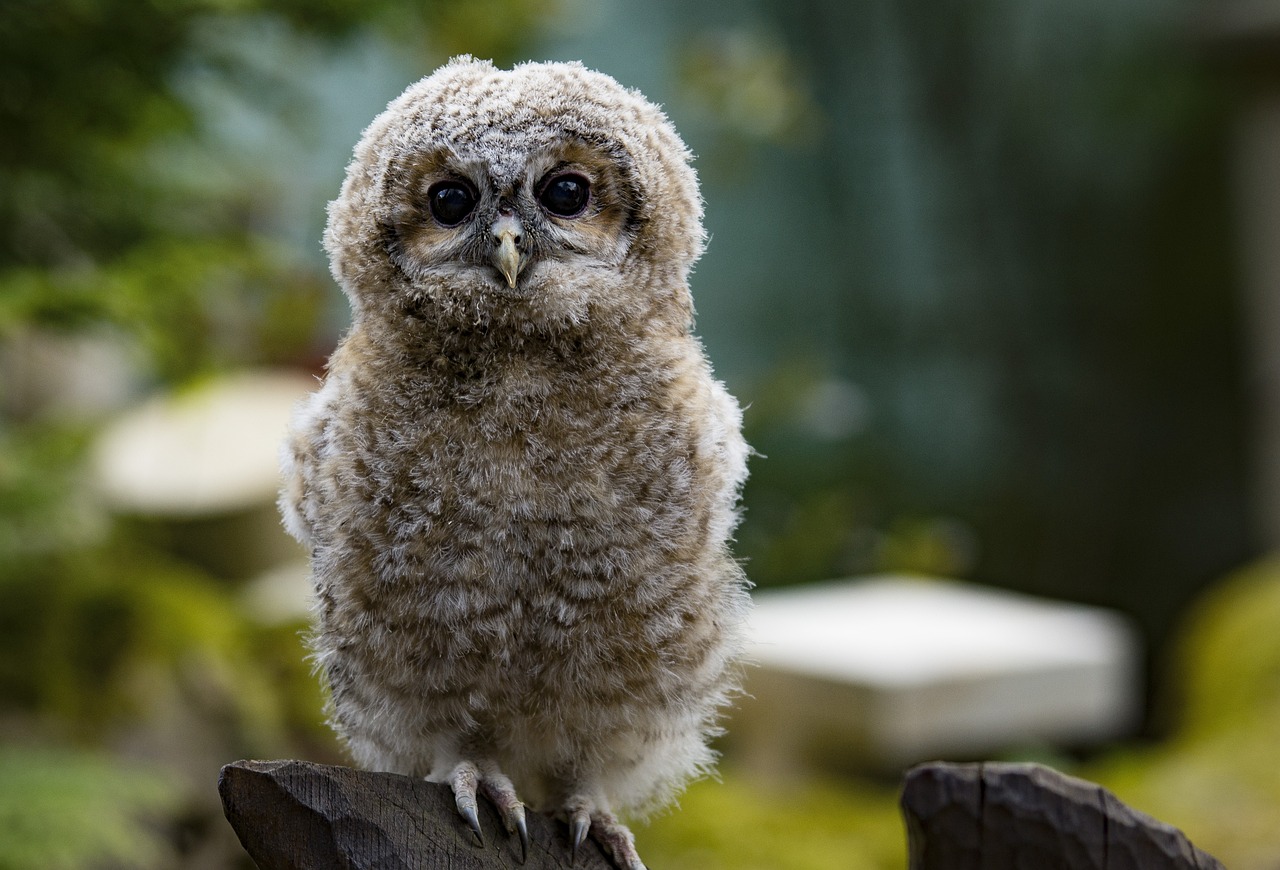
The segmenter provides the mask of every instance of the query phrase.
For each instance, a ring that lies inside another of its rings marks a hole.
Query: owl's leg
[[[496,807],[504,821],[508,832],[517,834],[520,842],[522,863],[526,861],[529,843],[524,804],[517,796],[512,782],[491,763],[479,764],[469,761],[464,761],[457,764],[447,776],[447,781],[454,793],[457,810],[474,834],[479,844],[483,846],[483,838],[477,812],[477,796],[482,793]]]
[[[577,851],[590,833],[611,857],[615,864],[623,870],[647,870],[639,857],[632,832],[610,811],[605,803],[588,795],[574,795],[567,800],[563,812],[570,826],[571,861],[576,861]]]

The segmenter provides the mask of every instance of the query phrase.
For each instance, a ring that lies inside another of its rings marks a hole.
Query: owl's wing
[[[721,542],[729,540],[740,519],[739,499],[742,487],[747,477],[747,461],[752,451],[742,435],[742,411],[736,400],[719,380],[709,378],[702,449],[714,456],[713,466],[719,472],[715,496],[719,510],[715,512],[717,527],[712,529],[713,539]]]
[[[280,459],[282,482],[278,503],[286,530],[310,550],[314,545],[316,512],[320,498],[317,488],[319,484],[319,458],[324,455],[332,412],[333,381],[327,381],[319,390],[299,402],[295,409],[286,438],[281,446]]]

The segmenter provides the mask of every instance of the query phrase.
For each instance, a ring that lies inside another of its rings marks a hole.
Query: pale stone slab
[[[758,665],[747,677],[749,694],[733,724],[750,753],[773,755],[772,766],[791,764],[786,755],[832,752],[879,766],[895,766],[942,756],[971,756],[1017,746],[1090,743],[1117,736],[1134,724],[1139,708],[1139,643],[1133,628],[1121,615],[1103,609],[1043,600],[952,581],[896,576],[830,582],[786,590],[760,592],[751,622],[752,654]]]
[[[318,384],[314,378],[292,371],[251,371],[228,375],[180,392],[158,395],[110,423],[96,444],[95,465],[98,487],[110,504],[122,512],[156,516],[200,517],[240,511],[274,503],[279,486],[279,451],[293,407]]]

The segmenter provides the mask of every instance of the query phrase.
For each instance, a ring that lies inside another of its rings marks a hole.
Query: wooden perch
[[[590,839],[571,866],[567,826],[536,813],[528,814],[530,845],[527,863],[520,865],[518,840],[507,834],[493,808],[482,799],[479,809],[486,845],[479,847],[457,812],[449,788],[416,778],[294,761],[241,761],[224,767],[218,783],[225,814],[259,870],[318,870],[323,867],[369,870],[491,870],[495,868],[609,870],[612,865]],[[1202,870],[1224,870],[1218,861],[1194,847],[1180,831],[1126,806],[1106,789],[1039,765],[986,763],[964,765],[936,763],[915,767],[907,775],[901,802],[907,827],[910,870]]]
[[[1043,870],[1223,870],[1221,863],[1192,845],[1181,831],[1130,808],[1101,786],[1070,777],[1041,765],[994,763],[960,764],[932,763],[913,768],[907,775],[901,803],[907,827],[911,870],[1004,870],[1033,867]]]
[[[402,775],[369,772],[299,761],[241,761],[223,767],[218,781],[225,814],[246,850],[261,870],[318,870],[322,868],[351,868],[357,870],[470,870],[571,868],[567,826],[537,813],[528,813],[529,853],[527,862],[521,866],[519,840],[507,833],[491,804],[479,800],[479,815],[486,842],[481,848],[457,812],[449,787]],[[590,838],[580,849],[573,870],[611,870],[612,865]]]

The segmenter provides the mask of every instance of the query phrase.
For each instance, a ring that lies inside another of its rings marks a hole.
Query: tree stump
[[[934,763],[917,766],[908,772],[900,803],[907,826],[911,870],[1011,870],[1034,867],[1038,870],[1223,870],[1220,862],[1193,846],[1181,831],[1128,807],[1106,789],[1040,765],[996,763],[957,764]]]
[[[320,870],[327,867],[366,870],[491,870],[495,868],[609,870],[613,866],[590,838],[579,850],[576,863],[571,865],[567,826],[537,813],[528,812],[529,855],[522,866],[518,838],[508,834],[494,808],[483,799],[478,802],[484,841],[482,848],[457,812],[450,788],[418,778],[296,761],[240,761],[223,767],[218,781],[225,814],[241,842],[261,870]]]
[[[493,870],[497,868],[608,870],[613,867],[595,842],[588,839],[571,865],[567,826],[536,813],[528,813],[529,856],[521,866],[518,841],[506,832],[495,810],[483,799],[478,807],[486,844],[479,846],[457,812],[449,787],[417,778],[295,761],[241,761],[224,767],[218,782],[225,814],[259,870],[320,870],[327,867],[372,870]],[[1193,846],[1181,831],[1128,807],[1104,788],[1036,764],[960,764],[932,763],[908,771],[900,805],[908,828],[909,870],[1221,870],[1220,862]]]

